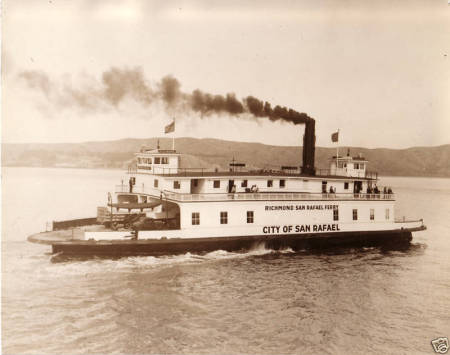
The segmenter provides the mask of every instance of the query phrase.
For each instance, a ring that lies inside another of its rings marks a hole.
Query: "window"
[[[160,158],[159,157],[155,157],[154,160],[154,164],[160,164]]]
[[[228,222],[228,217],[227,212],[220,212],[220,224],[227,224]]]
[[[214,180],[213,185],[214,188],[220,188],[220,180]]]
[[[200,213],[198,212],[193,212],[192,215],[192,225],[199,225],[200,223]]]
[[[157,188],[158,186],[158,181],[156,178],[154,181],[154,187]]]
[[[388,220],[390,219],[390,210],[389,208],[385,210],[385,219]]]
[[[349,182],[344,182],[344,189],[347,190],[349,189]]]
[[[147,161],[148,164],[152,164],[152,158],[148,158]]]
[[[370,209],[370,220],[374,220],[374,209]]]
[[[247,180],[243,180],[241,184],[241,187],[247,187],[248,185],[248,181]]]
[[[161,164],[168,164],[168,157],[162,157],[161,160]]]
[[[176,189],[180,189],[180,182],[178,181],[174,181],[173,184],[173,188]]]
[[[358,210],[356,209],[351,210],[353,211],[353,220],[357,220],[358,218]]]
[[[354,163],[354,169],[359,169],[359,163]]]
[[[254,223],[254,211],[247,211],[247,223]]]
[[[198,186],[198,179],[193,179],[192,182],[193,182],[193,186],[196,187]]]
[[[360,163],[360,167],[359,168],[363,170],[364,168],[364,164],[362,163]]]
[[[272,187],[273,185],[273,180],[267,180],[267,187]]]
[[[326,193],[327,191],[327,181],[322,181],[322,193]]]
[[[279,181],[279,186],[280,188],[284,188],[285,186],[285,180],[283,179]]]
[[[333,219],[334,221],[338,221],[339,219],[339,213],[338,206],[336,206],[333,210]]]

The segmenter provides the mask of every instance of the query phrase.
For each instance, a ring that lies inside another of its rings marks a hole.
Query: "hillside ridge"
[[[125,168],[134,160],[134,153],[138,151],[142,145],[150,147],[156,147],[159,140],[161,148],[171,149],[172,145],[172,139],[155,137],[146,139],[127,138],[118,140],[106,141],[96,141],[77,143],[2,143],[2,166],[47,167],[102,168]],[[229,141],[211,138],[196,138],[183,137],[175,139],[176,150],[185,155],[185,166],[190,163],[196,165],[191,167],[214,167],[228,169],[228,164],[233,158],[241,162],[245,162],[249,168],[259,168],[276,169],[283,165],[298,166],[302,165],[302,146],[278,146],[244,142]],[[340,155],[346,155],[350,149],[350,155],[355,156],[360,154],[369,160],[369,171],[377,171],[380,175],[399,176],[415,176],[450,177],[450,144],[438,146],[424,147],[413,147],[402,149],[351,147],[344,146],[339,148]],[[320,169],[328,168],[328,162],[330,157],[336,154],[336,148],[316,147],[316,167]]]

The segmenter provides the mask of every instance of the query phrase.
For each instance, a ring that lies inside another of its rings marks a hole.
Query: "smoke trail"
[[[47,75],[44,73],[40,71],[24,71],[19,74],[19,78],[24,79],[27,83],[30,88],[39,90],[47,97],[49,96],[51,89],[51,84],[49,79]]]
[[[116,106],[126,97],[128,96],[141,103],[145,104],[149,104],[154,100],[155,96],[149,85],[147,83],[140,68],[136,68],[131,70],[127,69],[111,68],[110,70],[103,73],[102,80],[104,87],[100,96],[103,97],[112,104]]]
[[[67,81],[60,85],[50,79],[45,73],[37,71],[27,71],[19,74],[19,78],[25,81],[29,88],[42,92],[49,102],[61,108],[73,106],[88,110],[94,110],[104,107],[116,108],[126,99],[131,99],[145,106],[159,102],[164,104],[165,109],[173,113],[175,109],[182,113],[184,109],[199,113],[202,117],[214,114],[239,117],[243,113],[256,119],[261,118],[266,118],[273,121],[283,121],[295,124],[305,123],[312,119],[306,114],[277,105],[273,109],[270,103],[251,96],[239,100],[234,93],[229,93],[224,96],[207,93],[197,89],[190,93],[181,92],[181,83],[172,76],[165,76],[158,83],[152,87],[140,68],[119,68],[113,67],[102,74],[101,81],[93,80],[90,84],[81,88],[77,88]]]

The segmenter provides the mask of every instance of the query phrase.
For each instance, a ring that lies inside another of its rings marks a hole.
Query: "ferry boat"
[[[112,256],[176,254],[190,252],[199,253],[222,249],[227,251],[246,250],[260,244],[273,249],[290,248],[294,250],[354,245],[359,246],[368,246],[411,241],[412,232],[426,229],[422,220],[409,221],[394,219],[395,193],[389,188],[378,185],[378,174],[367,170],[368,160],[361,156],[332,156],[327,170],[316,169],[314,165],[315,138],[314,127],[306,125],[303,141],[303,166],[281,166],[275,170],[257,170],[247,169],[245,164],[232,161],[225,172],[214,169],[196,169],[183,166],[183,156],[174,149],[148,148],[144,147],[136,154],[135,165],[126,172],[126,176],[109,196],[107,206],[99,207],[96,222],[104,227],[84,230],[81,239],[52,241],[52,252],[67,255],[87,255]]]

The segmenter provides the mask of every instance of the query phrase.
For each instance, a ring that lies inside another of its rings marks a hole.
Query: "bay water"
[[[57,169],[45,168],[2,168],[2,352],[6,354],[348,354],[433,354],[431,339],[450,336],[450,179],[395,177],[383,177],[380,185],[391,185],[397,197],[396,217],[423,218],[428,230],[414,233],[411,245],[403,250],[388,250],[381,248],[348,248],[317,253],[284,251],[277,252],[260,247],[245,253],[214,252],[204,255],[190,254],[160,257],[131,257],[114,260],[94,259],[52,263],[51,246],[27,243],[27,235],[45,230],[47,221],[96,216],[96,206],[105,205],[108,191],[120,182],[122,172],[111,170]]]

